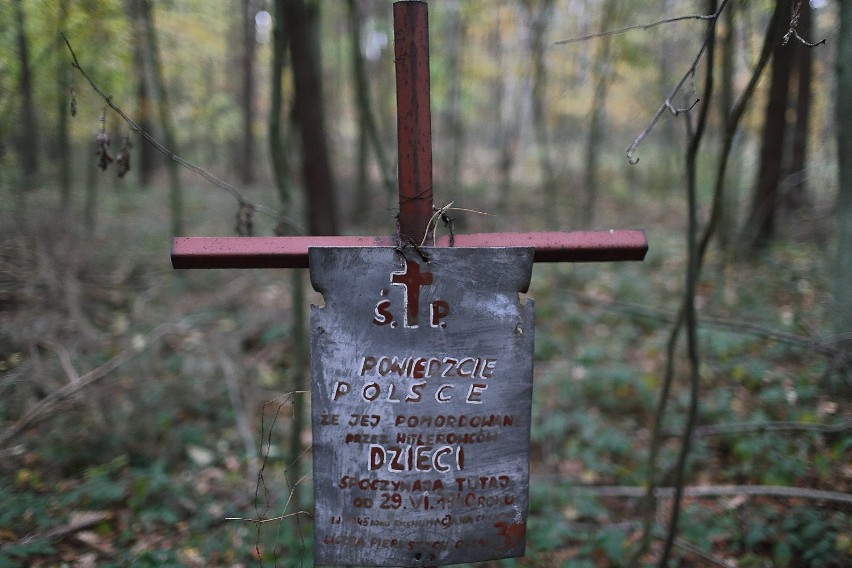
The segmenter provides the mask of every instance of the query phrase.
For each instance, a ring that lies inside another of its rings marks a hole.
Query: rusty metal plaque
[[[312,424],[315,510],[314,531],[316,565],[433,566],[520,556],[524,555],[529,479],[529,445],[534,333],[532,300],[521,303],[518,295],[529,286],[534,252],[532,248],[426,248],[427,260],[411,249],[402,254],[392,248],[310,248],[309,257],[312,286],[324,296],[325,306],[311,306]]]

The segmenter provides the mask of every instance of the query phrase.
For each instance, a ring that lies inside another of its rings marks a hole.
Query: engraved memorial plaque
[[[432,566],[520,556],[524,554],[529,480],[529,441],[533,356],[533,301],[520,302],[519,293],[528,290],[533,259],[533,248],[426,248],[427,261],[412,249],[402,254],[392,248],[310,248],[311,284],[325,299],[324,307],[311,306],[312,423],[315,508],[314,551],[317,565]]]

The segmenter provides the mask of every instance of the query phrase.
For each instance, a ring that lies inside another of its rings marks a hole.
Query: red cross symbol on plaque
[[[382,237],[350,236],[258,237],[178,237],[174,239],[171,258],[174,268],[308,268],[308,246],[358,247],[397,246],[398,238],[419,243],[430,230],[433,219],[431,122],[429,75],[428,21],[426,1],[400,1],[393,4],[397,108],[399,203],[399,235]],[[461,247],[506,247],[519,246],[534,247],[534,262],[642,261],[647,251],[647,238],[642,230],[593,231],[513,233],[482,233],[455,236],[455,245]],[[435,246],[449,246],[449,236],[436,239]]]
[[[405,269],[399,272],[393,272],[391,280],[393,284],[404,286],[405,290],[404,299],[406,314],[405,327],[417,327],[418,323],[418,318],[420,295],[420,287],[424,285],[430,285],[433,281],[433,276],[431,272],[421,272],[419,263],[411,260],[406,260]]]

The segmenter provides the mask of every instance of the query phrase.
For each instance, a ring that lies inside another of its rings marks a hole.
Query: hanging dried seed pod
[[[130,171],[131,167],[130,160],[130,149],[133,147],[127,134],[123,140],[123,144],[119,152],[116,157],[116,163],[118,167],[118,177],[123,178],[126,173]]]
[[[110,139],[105,130],[105,109],[101,114],[99,119],[100,125],[99,131],[96,137],[96,154],[98,157],[98,167],[104,171],[108,168],[109,163],[113,161],[113,157],[108,153],[108,147],[110,143]]]

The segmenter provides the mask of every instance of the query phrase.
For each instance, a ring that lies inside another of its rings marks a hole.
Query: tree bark
[[[98,169],[95,160],[88,160],[85,165],[86,171],[86,179],[84,205],[83,221],[86,232],[90,235],[94,233],[97,217],[97,199],[99,178],[98,173]]]
[[[808,137],[810,122],[812,67],[811,47],[806,46],[791,39],[793,46],[793,61],[792,65],[795,76],[795,84],[796,102],[795,106],[796,118],[791,144],[792,147],[789,166],[785,169],[789,182],[784,202],[787,210],[794,210],[806,205],[809,201],[807,192],[805,171],[806,167]],[[798,27],[797,31],[802,37],[811,38],[812,19],[810,2],[804,0],[800,6]]]
[[[351,49],[354,83],[357,105],[357,120],[358,134],[356,142],[356,182],[355,191],[356,203],[369,203],[370,196],[368,174],[368,123],[370,114],[369,102],[365,98],[368,83],[366,79],[364,62],[362,53],[361,20],[357,0],[347,0],[349,30],[351,41]],[[356,211],[352,211],[352,219],[359,217]]]
[[[285,21],[285,0],[275,0],[273,7],[272,45],[270,109],[267,128],[268,132],[269,156],[274,181],[280,202],[285,208],[291,204],[291,198],[289,184],[290,169],[289,164],[288,140],[282,131],[282,126],[285,122],[283,107],[283,75],[286,64],[286,56],[288,49]]]
[[[603,37],[599,40],[599,50],[596,58],[595,89],[589,114],[589,128],[585,148],[585,165],[581,192],[583,196],[582,207],[577,207],[574,222],[575,227],[586,228],[593,226],[598,190],[598,159],[600,151],[600,145],[606,120],[606,101],[613,76],[611,56],[612,37]],[[609,0],[603,5],[600,23],[600,32],[615,28],[615,14],[617,6],[616,0]]]
[[[142,130],[150,133],[153,129],[151,90],[151,70],[152,64],[149,58],[150,52],[145,24],[145,19],[140,0],[128,0],[126,6],[133,30],[133,61],[136,86],[136,121]],[[149,185],[157,163],[157,153],[155,149],[148,141],[143,139],[139,145],[138,154],[135,167],[138,182],[143,189]]]
[[[302,476],[301,458],[303,453],[302,432],[304,427],[306,406],[304,394],[297,394],[305,389],[307,364],[304,355],[308,348],[305,330],[305,316],[300,306],[305,305],[304,270],[293,270],[290,275],[291,281],[291,302],[294,307],[292,323],[293,349],[294,357],[288,369],[280,365],[278,371],[283,375],[289,375],[291,380],[288,386],[294,392],[292,421],[290,425],[288,454],[287,459],[289,465],[285,474],[291,493],[291,503],[293,510],[300,510],[304,501],[302,485],[298,482]],[[286,0],[275,0],[273,6],[272,53],[270,107],[268,123],[269,150],[273,176],[282,208],[286,211],[291,206],[293,201],[290,189],[289,139],[281,129],[285,122],[282,87],[289,41],[286,30]],[[283,223],[279,223],[276,232],[280,237],[285,234]]]
[[[528,12],[530,29],[529,46],[533,69],[533,83],[531,93],[532,116],[542,180],[546,224],[551,228],[557,227],[556,186],[555,172],[550,152],[550,136],[547,120],[545,95],[547,83],[547,68],[545,58],[545,35],[554,0],[525,0],[525,6]]]
[[[18,81],[21,97],[21,113],[18,146],[20,152],[24,189],[32,189],[35,183],[35,177],[39,171],[38,148],[38,132],[35,109],[27,34],[25,17],[21,0],[15,0],[14,4],[17,29],[17,42],[19,65],[20,67]]]
[[[838,152],[838,166],[837,235],[837,250],[835,296],[835,330],[837,334],[852,333],[852,114],[842,102],[852,100],[852,0],[839,0],[839,26],[836,71],[837,90],[836,97],[836,117]]]
[[[57,147],[59,166],[59,178],[61,197],[61,205],[63,210],[67,210],[70,202],[71,190],[71,149],[68,123],[69,111],[69,95],[71,87],[71,76],[72,70],[64,58],[60,58],[58,65],[57,73],[59,94],[58,99]],[[59,30],[64,29],[67,24],[69,0],[60,0],[58,9],[59,15]],[[65,46],[62,37],[58,34],[57,41],[57,53],[63,53]]]
[[[499,117],[496,136],[496,144],[498,152],[498,158],[497,169],[499,173],[498,192],[500,202],[499,209],[504,216],[508,214],[511,196],[512,178],[512,172],[517,157],[519,133],[518,123],[520,112],[519,106],[520,100],[517,86],[510,75],[503,73],[495,77],[494,105]],[[507,64],[507,50],[504,43],[501,27],[502,18],[498,18],[495,29],[491,37],[492,47],[498,68],[504,68]]]
[[[721,124],[726,125],[729,116],[735,104],[734,88],[735,66],[734,57],[736,49],[736,3],[730,3],[723,15],[724,28],[719,38],[720,64],[720,102],[719,107]],[[723,253],[729,250],[731,243],[731,236],[734,232],[735,223],[734,214],[734,204],[736,196],[731,195],[731,190],[737,185],[724,182],[721,186],[723,190],[719,197],[718,223],[716,229],[718,245]],[[729,140],[723,135],[720,141],[720,160],[726,160],[724,156],[728,150]]]
[[[775,220],[781,176],[786,129],[786,114],[788,106],[790,73],[792,58],[792,45],[782,45],[783,39],[779,36],[773,52],[771,80],[767,105],[765,109],[758,177],[754,190],[752,203],[748,222],[745,228],[745,241],[746,251],[752,254],[768,245],[774,236],[775,228]],[[789,21],[791,12],[789,0],[777,0],[785,5],[781,21]]]
[[[158,104],[158,113],[165,145],[173,154],[178,154],[177,144],[170,113],[170,107],[161,64],[151,0],[137,0],[145,29],[149,59],[152,63],[153,90]],[[183,233],[183,199],[179,173],[178,164],[174,159],[168,159],[167,164],[170,186],[169,195],[171,215],[171,230],[174,237]]]
[[[361,16],[357,0],[348,0],[349,29],[351,40],[353,75],[357,106],[358,127],[356,177],[356,203],[369,203],[368,174],[368,149],[372,146],[381,173],[382,181],[387,193],[395,194],[395,184],[391,171],[391,167],[382,144],[372,107],[372,102],[362,49],[361,26]],[[358,217],[358,211],[353,211],[354,216]]]
[[[445,151],[443,159],[445,176],[444,185],[449,196],[457,195],[460,188],[462,156],[465,144],[465,133],[461,110],[462,88],[462,51],[467,31],[467,25],[464,12],[457,4],[452,11],[453,20],[450,26],[444,47],[447,54],[447,74],[449,78],[448,107],[444,119],[444,130],[448,140],[443,145]]]
[[[137,113],[137,121],[141,128],[147,132],[152,132],[154,124],[152,117],[152,104],[149,83],[146,77],[144,59],[138,59],[136,63],[142,66],[137,68],[144,73],[138,77],[136,93]],[[158,157],[156,151],[146,140],[142,140],[139,147],[136,169],[138,182],[143,188],[148,186],[151,182],[152,176],[157,166]]]
[[[317,2],[301,0],[286,0],[284,4],[285,10],[285,20],[291,56],[294,84],[294,110],[300,133],[302,156],[302,174],[307,207],[309,232],[314,235],[333,235],[338,233],[335,189],[326,136],[318,33],[319,7]]]
[[[241,99],[243,126],[242,130],[243,140],[240,150],[239,168],[241,181],[247,185],[251,184],[255,181],[254,170],[255,139],[253,130],[254,118],[254,102],[255,96],[254,79],[256,44],[255,20],[256,6],[255,0],[241,0],[242,16],[242,24]]]

